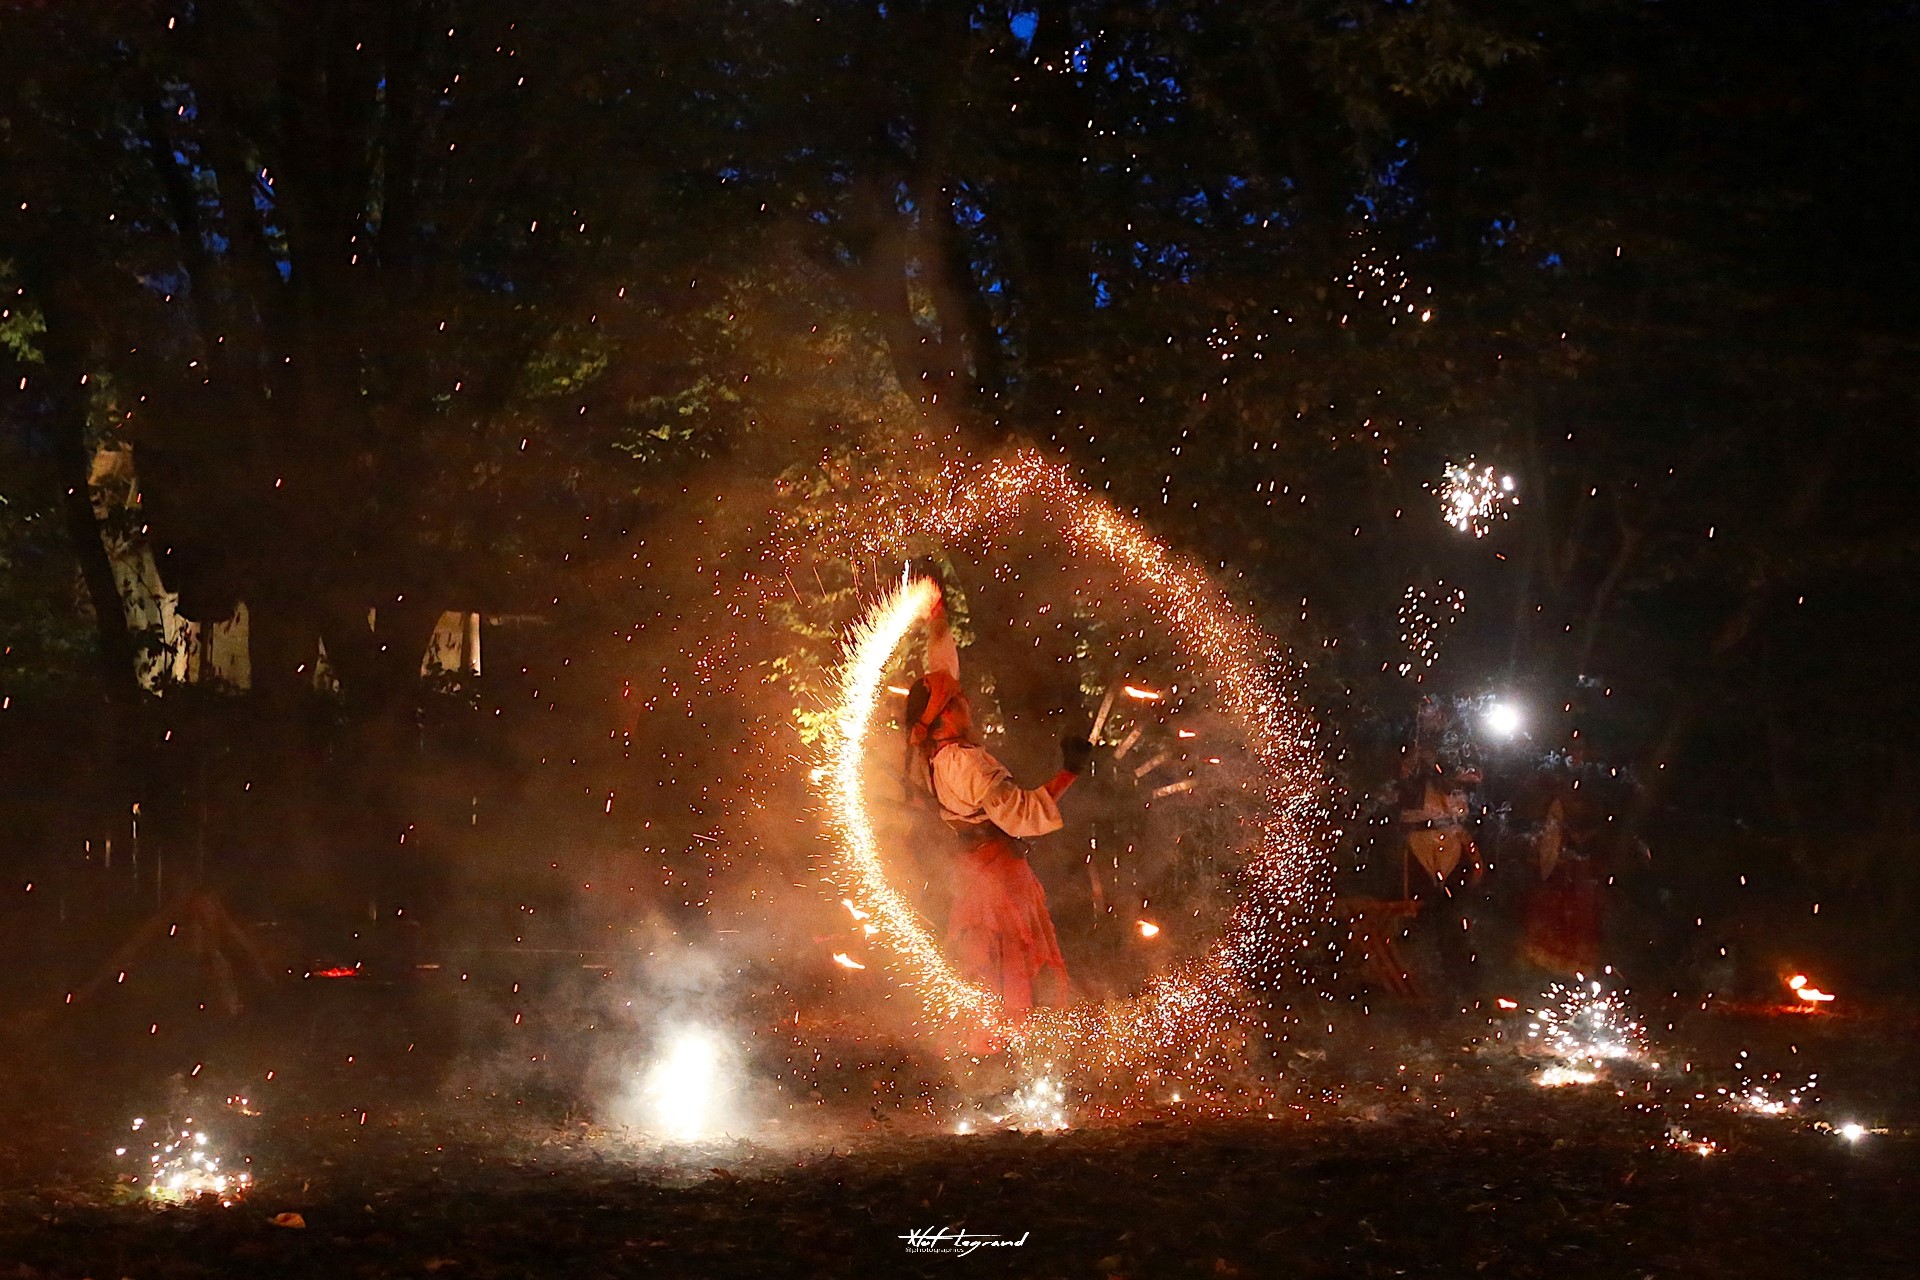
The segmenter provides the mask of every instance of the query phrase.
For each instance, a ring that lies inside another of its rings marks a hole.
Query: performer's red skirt
[[[971,846],[959,855],[948,932],[949,951],[958,972],[999,992],[1010,1020],[1019,1021],[1036,1002],[1036,990],[1043,999],[1064,999],[1068,976],[1042,888],[1018,841],[995,830],[984,842]]]

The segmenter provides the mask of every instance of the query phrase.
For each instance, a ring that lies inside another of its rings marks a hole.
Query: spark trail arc
[[[996,995],[956,974],[922,916],[890,881],[866,792],[867,764],[889,666],[931,604],[935,588],[925,580],[904,582],[872,606],[855,626],[843,653],[818,781],[830,833],[829,878],[849,909],[873,928],[871,940],[886,969],[917,992],[929,1023],[988,1027],[1023,1058],[1114,1081],[1193,1069],[1225,1039],[1244,1046],[1262,1015],[1248,983],[1307,975],[1305,952],[1327,916],[1328,878],[1323,852],[1328,826],[1326,780],[1313,725],[1283,684],[1276,646],[1199,568],[1053,464],[1029,450],[976,467],[949,469],[935,494],[896,504],[873,538],[873,555],[899,555],[911,540],[932,538],[954,551],[1006,532],[1028,509],[1043,510],[1075,563],[1117,566],[1198,670],[1216,705],[1237,725],[1259,766],[1260,816],[1238,871],[1239,892],[1222,932],[1204,954],[1156,977],[1132,998],[1035,1011],[1018,1023],[1003,1016]]]

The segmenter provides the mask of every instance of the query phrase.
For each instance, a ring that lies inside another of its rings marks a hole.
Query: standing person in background
[[[1084,738],[1063,741],[1063,768],[1042,787],[1020,788],[1005,767],[976,741],[971,705],[960,689],[957,647],[949,627],[943,598],[936,598],[929,617],[925,674],[910,688],[905,713],[907,786],[929,798],[937,814],[958,839],[958,857],[947,939],[948,952],[959,972],[999,993],[1009,1018],[1017,1023],[1033,1005],[1061,1003],[1067,995],[1068,977],[1042,887],[1029,865],[1027,840],[1062,828],[1057,800],[1088,762],[1092,748]],[[988,1046],[981,1035],[969,1047],[980,1053]]]

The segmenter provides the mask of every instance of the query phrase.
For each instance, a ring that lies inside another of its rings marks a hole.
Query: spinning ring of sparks
[[[1118,565],[1199,669],[1219,707],[1238,725],[1260,766],[1262,810],[1257,839],[1239,869],[1239,894],[1221,934],[1205,954],[1154,978],[1132,999],[1034,1010],[1024,1020],[1007,1019],[995,994],[957,975],[919,914],[889,880],[865,793],[869,740],[893,657],[932,605],[936,588],[925,579],[906,582],[872,607],[850,636],[818,777],[832,834],[830,876],[896,978],[915,988],[935,1026],[982,1028],[1028,1062],[1091,1074],[1139,1091],[1166,1070],[1183,1073],[1240,1065],[1261,1015],[1247,981],[1271,979],[1289,967],[1304,979],[1306,942],[1324,921],[1328,896],[1321,834],[1327,826],[1326,790],[1312,725],[1281,685],[1273,643],[1196,567],[1036,453],[1023,452],[974,470],[949,470],[933,500],[899,504],[877,550],[898,550],[909,538],[933,536],[950,545],[1000,532],[1029,507],[1044,511],[1074,558]]]

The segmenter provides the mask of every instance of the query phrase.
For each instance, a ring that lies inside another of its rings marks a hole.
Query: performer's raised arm
[[[937,596],[931,608],[928,619],[928,631],[925,658],[925,670],[929,672],[940,671],[959,679],[959,663],[957,647],[951,631],[943,596]]]

